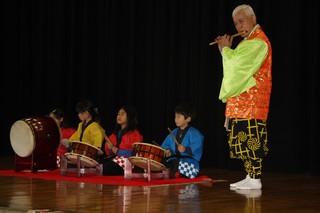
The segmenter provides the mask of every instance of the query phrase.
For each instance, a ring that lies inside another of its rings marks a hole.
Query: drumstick
[[[153,140],[152,143],[158,146],[160,146],[157,142]]]
[[[106,134],[104,129],[102,128],[101,127],[102,131],[102,132],[107,143],[113,147],[113,146],[112,142],[111,142]]]
[[[170,128],[168,126],[168,131],[169,131],[174,140],[178,147],[180,145],[173,134]]]
[[[107,143],[113,147],[114,146],[110,140],[109,140],[108,136],[104,133],[104,137]]]
[[[106,143],[109,143],[107,144],[111,145],[112,149],[114,146],[110,140],[109,139],[104,130],[103,132],[104,137],[106,141]],[[109,158],[113,158],[115,155],[116,157],[115,153],[113,153],[107,156]]]

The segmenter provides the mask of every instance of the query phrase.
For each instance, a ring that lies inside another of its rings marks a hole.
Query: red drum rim
[[[98,150],[98,154],[101,155],[103,154],[103,151],[95,146],[92,145],[86,142],[79,141],[75,141],[73,140],[69,142],[72,143],[77,143],[86,145],[91,147],[97,150]],[[72,145],[71,146],[72,148]]]
[[[164,149],[160,146],[155,145],[148,143],[138,142],[136,142],[131,145],[134,147],[137,145],[142,145],[155,147],[164,151],[166,150]]]

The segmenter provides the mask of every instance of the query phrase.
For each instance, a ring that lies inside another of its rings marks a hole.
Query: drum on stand
[[[150,170],[153,171],[164,171],[166,168],[162,163],[164,159],[164,155],[165,151],[164,149],[158,146],[146,143],[133,143],[133,153],[131,157],[129,157],[130,162],[139,167],[145,169],[147,169],[148,158],[150,161]]]
[[[71,141],[71,152],[68,152],[64,154],[65,156],[71,164],[77,164],[78,160],[78,157],[80,157],[80,161],[82,166],[89,167],[94,167],[98,165],[99,164],[98,162],[99,156],[103,155],[103,151],[98,148],[90,144],[84,142],[76,141]]]
[[[11,145],[15,153],[15,171],[28,170],[35,172],[39,170],[52,170],[57,168],[56,163],[57,149],[59,145],[61,138],[60,128],[55,120],[49,116],[43,115],[45,116],[33,116],[22,119],[15,122],[12,126],[10,132],[10,139]]]

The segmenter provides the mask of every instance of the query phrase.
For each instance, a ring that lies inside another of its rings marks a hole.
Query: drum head
[[[77,159],[79,155],[80,157],[80,161],[82,166],[89,167],[94,167],[98,165],[98,162],[90,158],[83,155],[78,154],[74,153],[66,153],[64,154],[66,158],[70,161],[69,163],[73,164],[77,164]]]
[[[145,169],[147,169],[147,164],[148,158],[132,156],[130,157],[129,158],[130,162],[139,167]],[[164,165],[156,161],[149,159],[150,161],[150,170],[153,171],[163,171],[167,168]]]
[[[12,126],[10,132],[10,139],[12,147],[16,154],[21,157],[27,157],[31,155],[35,147],[35,138],[33,132],[27,123],[21,120],[17,120]]]

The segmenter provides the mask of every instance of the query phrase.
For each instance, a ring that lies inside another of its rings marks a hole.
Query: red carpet
[[[152,186],[156,185],[177,184],[189,183],[204,182],[213,182],[213,180],[204,175],[197,177],[193,179],[183,178],[180,177],[175,179],[153,179],[149,182],[145,179],[134,178],[130,180],[126,180],[123,176],[98,176],[90,174],[86,174],[81,177],[77,177],[77,174],[69,174],[65,176],[60,175],[60,170],[47,171],[34,173],[30,172],[16,172],[13,170],[0,170],[0,176],[10,176],[30,178],[36,178],[48,180],[60,180],[78,182],[90,183],[95,184],[120,185],[125,186]]]

